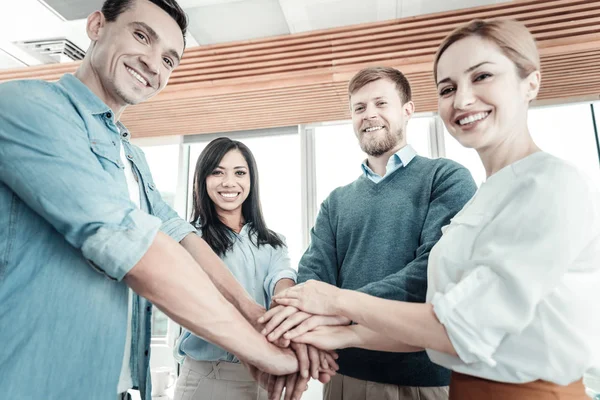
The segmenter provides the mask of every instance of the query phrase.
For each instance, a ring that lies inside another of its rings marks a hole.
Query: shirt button
[[[149,353],[148,350],[145,350],[144,354],[146,355],[144,356],[148,356]]]
[[[131,154],[127,154],[127,159],[132,160],[133,160],[133,156]]]
[[[127,132],[123,132],[121,136],[125,138],[128,136]]]
[[[106,118],[111,119],[112,117],[112,113],[108,112],[105,114]]]
[[[146,310],[149,312],[151,311],[151,306],[147,306]]]

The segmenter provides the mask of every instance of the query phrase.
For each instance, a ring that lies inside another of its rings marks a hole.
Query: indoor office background
[[[360,164],[364,159],[350,124],[346,85],[356,71],[370,65],[390,65],[405,72],[412,84],[417,113],[410,121],[407,131],[408,142],[424,157],[448,157],[468,167],[478,185],[486,178],[477,154],[459,145],[447,132],[436,114],[436,95],[430,67],[438,43],[454,26],[474,18],[511,17],[525,22],[540,44],[542,59],[542,89],[529,115],[530,129],[540,148],[576,164],[593,179],[600,181],[600,149],[598,132],[600,76],[596,61],[600,59],[600,0],[178,0],[190,18],[186,54],[163,92],[147,103],[129,108],[122,118],[146,154],[156,184],[165,199],[183,218],[189,218],[195,161],[206,144],[216,137],[225,136],[245,142],[254,153],[259,167],[262,205],[268,227],[286,236],[292,261],[296,266],[309,240],[309,233],[322,201],[334,188],[349,183],[361,174]],[[63,74],[74,71],[90,42],[85,33],[85,16],[99,8],[104,0],[0,0],[0,81],[26,78],[57,79]],[[171,349],[181,329],[157,309],[153,316],[151,366],[178,369]],[[303,399],[321,400],[321,385],[313,380]],[[600,379],[585,381],[600,393]]]

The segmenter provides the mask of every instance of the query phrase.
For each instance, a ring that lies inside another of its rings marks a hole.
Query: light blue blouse
[[[287,246],[282,246],[275,248],[269,245],[255,246],[256,234],[250,235],[250,225],[246,224],[238,234],[234,234],[235,238],[232,248],[226,252],[222,259],[234,276],[257,303],[266,307],[270,304],[276,284],[281,279],[289,279],[296,281],[297,273],[291,266]],[[179,356],[187,356],[200,361],[220,361],[239,362],[235,356],[195,335],[184,329],[176,346]],[[277,235],[282,239],[285,244],[285,238],[281,235]]]

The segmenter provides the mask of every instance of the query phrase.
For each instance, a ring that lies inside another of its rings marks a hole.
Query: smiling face
[[[242,213],[242,205],[250,193],[251,187],[251,181],[248,164],[240,151],[235,148],[226,153],[221,160],[218,165],[206,178],[206,188],[208,195],[214,204],[218,214],[237,212]]]
[[[88,34],[93,42],[86,61],[92,73],[87,77],[92,88],[106,104],[116,111],[120,108],[145,101],[159,92],[165,87],[173,70],[178,64],[184,49],[184,42],[182,32],[176,21],[158,6],[146,0],[135,0],[132,6],[119,15],[115,21],[108,23],[101,12],[96,12],[88,18]]]
[[[399,149],[406,145],[405,128],[415,108],[410,100],[403,104],[395,83],[387,79],[382,78],[369,83],[350,95],[352,119],[354,130],[362,150],[370,156],[378,157],[395,149]]]
[[[495,43],[476,36],[471,36],[455,42],[447,48],[440,58],[437,67],[437,75],[438,105],[439,113],[449,133],[465,147],[474,148],[480,151],[497,146],[527,131],[527,112],[529,102],[535,98],[539,84],[539,72],[535,71],[524,79],[519,76],[516,66]]]

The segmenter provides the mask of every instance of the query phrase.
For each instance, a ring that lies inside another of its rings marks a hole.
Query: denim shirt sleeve
[[[279,235],[280,239],[283,241],[284,245],[273,249],[272,252],[270,266],[269,264],[267,275],[264,282],[264,289],[267,295],[267,305],[271,303],[271,299],[274,294],[276,284],[282,279],[290,279],[296,282],[297,280],[297,273],[291,266],[291,261],[288,252],[287,244],[283,235]]]
[[[196,232],[196,229],[190,224],[178,216],[178,215],[164,200],[160,199],[154,207],[154,214],[162,220],[160,230],[178,242],[181,242],[188,234]]]
[[[80,250],[92,266],[114,279],[121,280],[146,252],[158,231],[161,224],[160,220],[141,211],[129,200],[128,194],[117,185],[115,179],[103,168],[98,155],[92,153],[87,123],[97,124],[99,116],[90,115],[85,122],[68,100],[48,84],[28,85],[21,82],[13,82],[0,86],[0,181],[7,185],[20,199],[56,229],[70,245]]]

